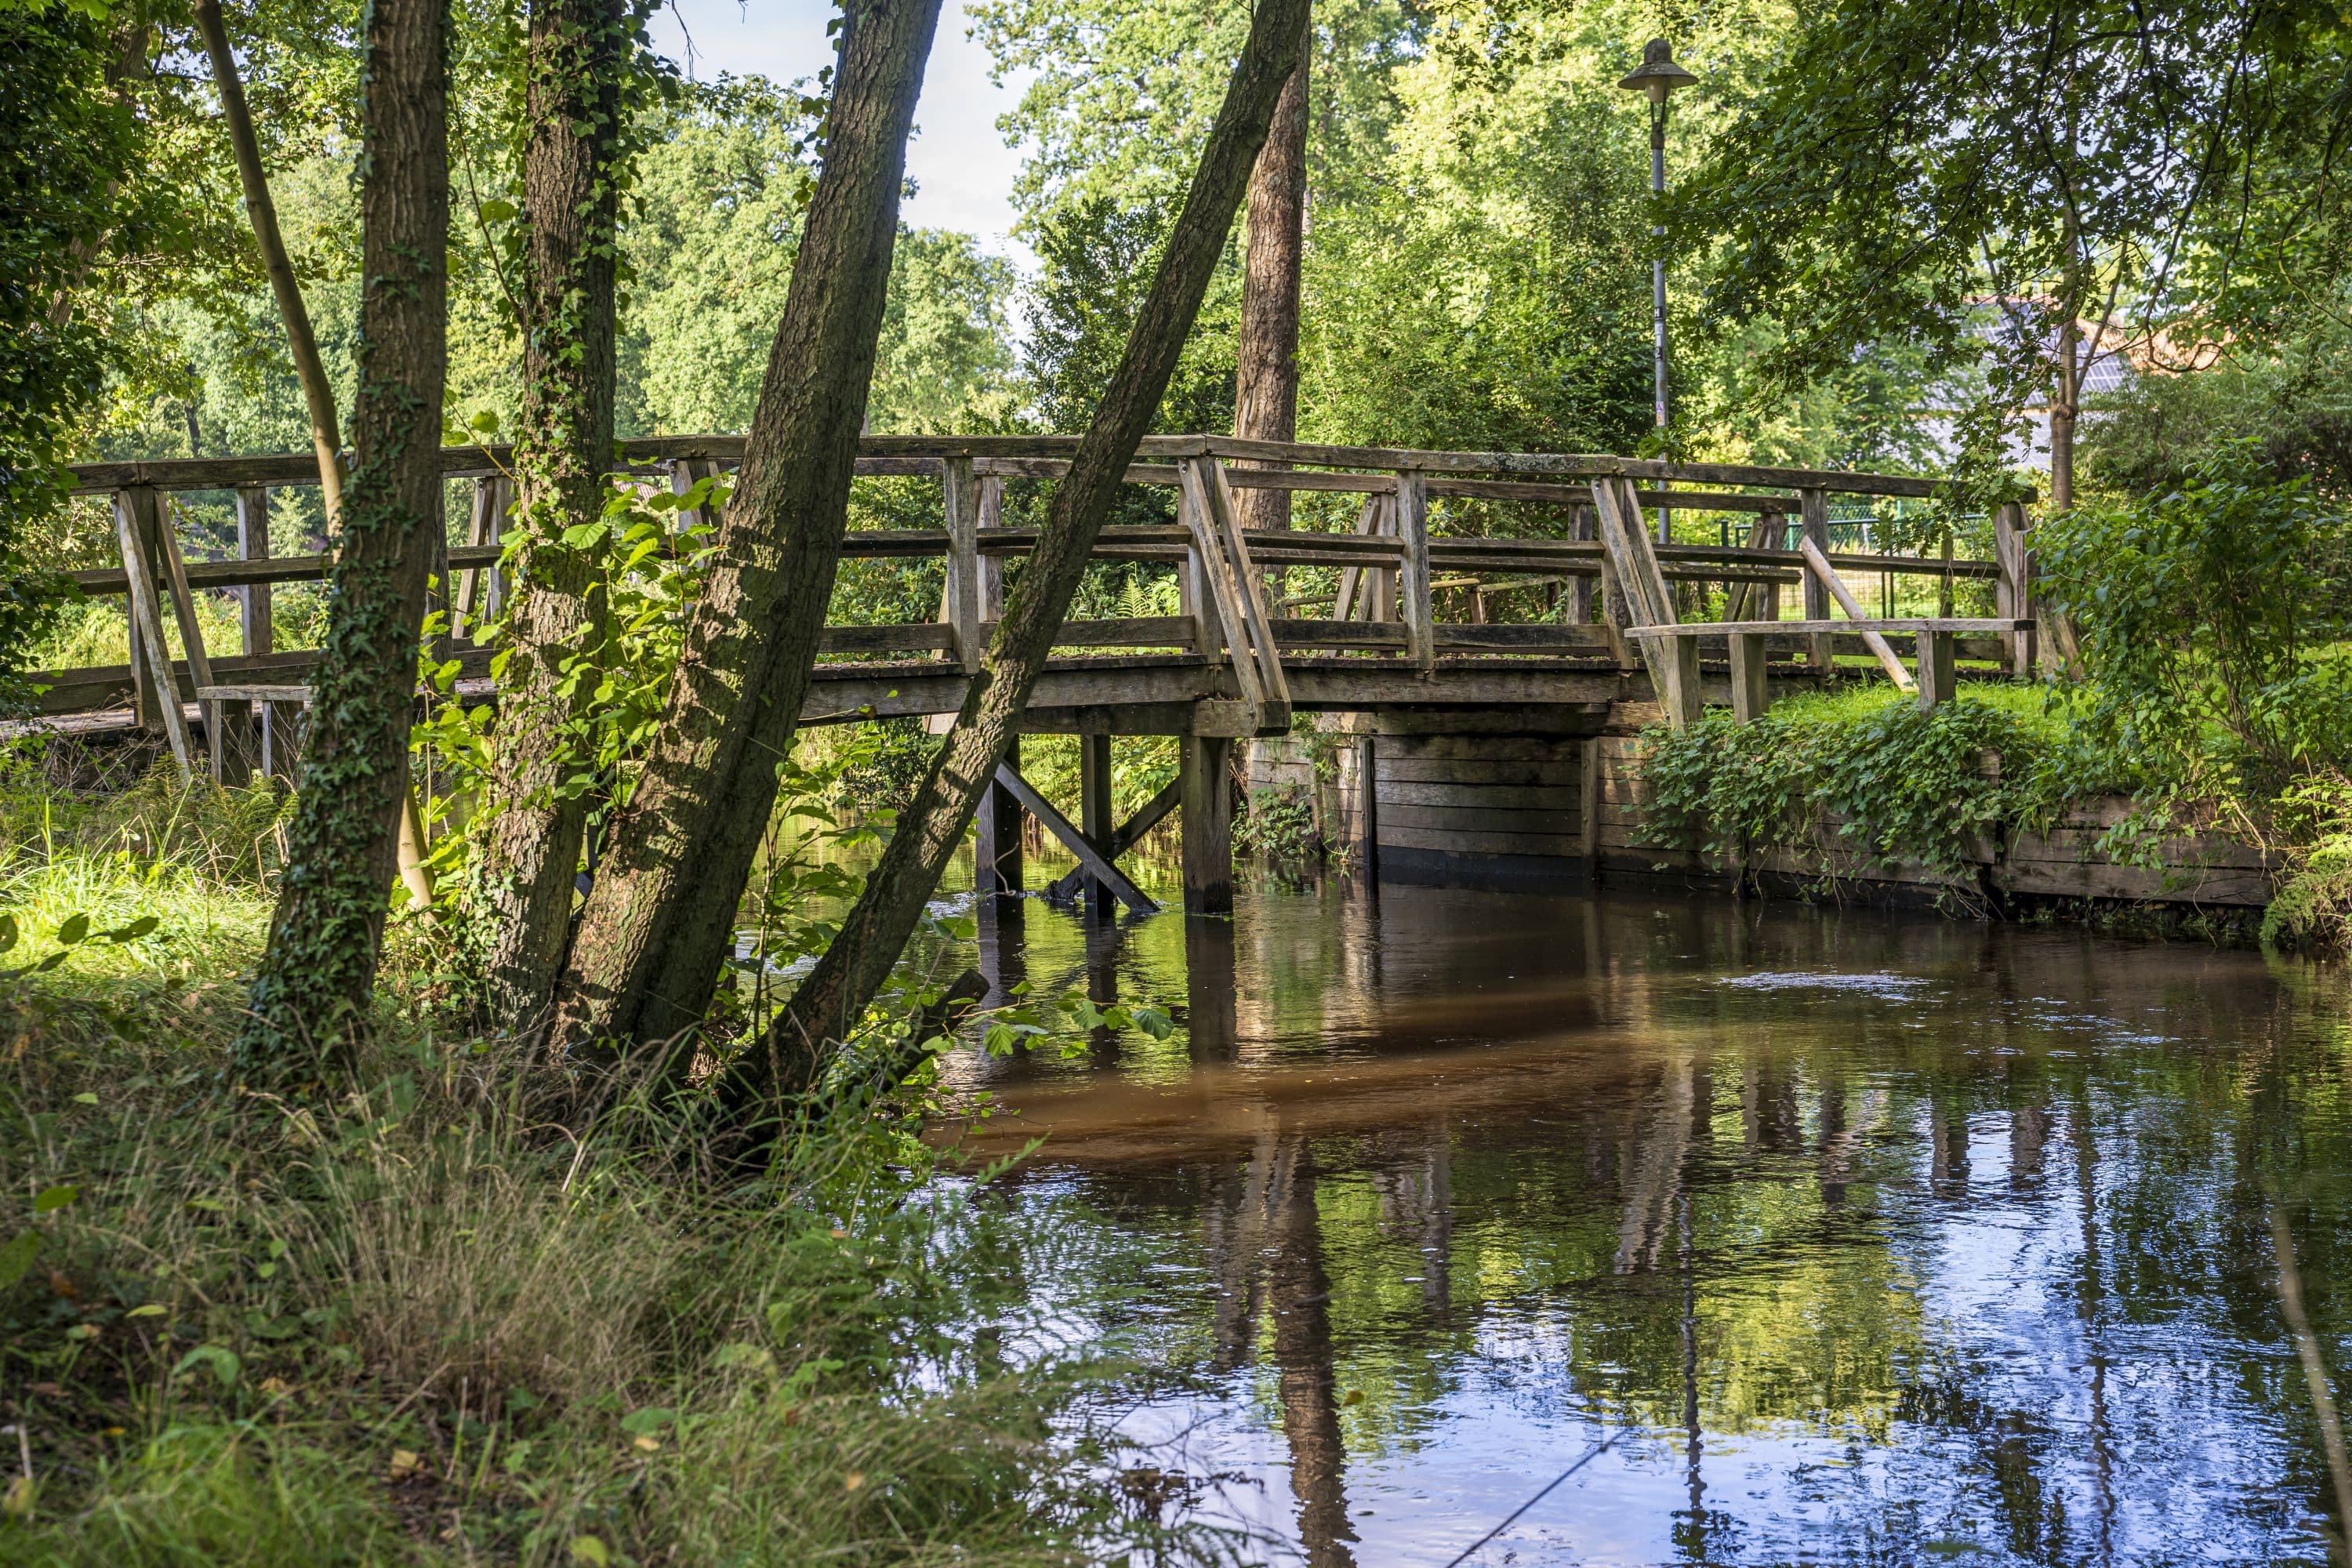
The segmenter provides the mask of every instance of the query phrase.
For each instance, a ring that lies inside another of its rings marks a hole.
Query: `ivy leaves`
[[[1964,698],[1927,712],[1896,700],[1859,718],[1825,720],[1786,709],[1743,726],[1719,710],[1678,735],[1661,727],[1646,732],[1642,773],[1651,791],[1649,827],[1663,847],[1706,852],[1732,863],[1762,847],[1857,850],[1879,863],[1909,858],[1948,876],[1962,873],[1981,834],[2045,823],[2063,801],[2097,786],[2102,770],[2082,766],[2040,729],[1996,704]]]

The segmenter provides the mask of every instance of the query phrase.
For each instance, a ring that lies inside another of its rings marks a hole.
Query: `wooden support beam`
[[[1380,876],[1378,790],[1378,754],[1376,739],[1368,733],[1358,742],[1356,763],[1359,796],[1358,846],[1362,874],[1375,885]]]
[[[1605,604],[1611,622],[1622,635],[1635,626],[1672,626],[1678,620],[1672,595],[1659,571],[1653,544],[1643,526],[1639,504],[1630,482],[1597,480],[1593,487],[1601,538],[1611,570],[1604,579]],[[1636,639],[1635,651],[1649,674],[1659,700],[1671,715],[1687,710],[1689,704],[1678,689],[1683,668],[1666,647],[1657,640]]]
[[[1672,730],[1680,732],[1697,723],[1703,713],[1703,695],[1697,639],[1677,637],[1664,645],[1671,676],[1658,694]]]
[[[1233,864],[1230,769],[1233,742],[1225,738],[1189,734],[1179,737],[1181,808],[1182,812],[1181,863],[1184,908],[1188,916],[1229,914],[1233,906]]]
[[[1860,623],[1870,619],[1810,536],[1801,542],[1800,549],[1813,577],[1826,594],[1834,598],[1848,617]],[[1915,684],[1883,634],[1868,625],[1857,627],[1866,645],[1898,689],[1912,690]]]
[[[1826,495],[1821,488],[1809,487],[1801,491],[1801,544],[1810,544],[1825,556],[1829,543]],[[1802,584],[1802,615],[1809,622],[1829,618],[1829,599],[1824,584],[1809,575]],[[1814,637],[1808,661],[1817,673],[1827,673],[1832,665],[1832,647],[1826,635]]]
[[[213,671],[177,535],[175,504],[167,498],[160,498],[153,516],[153,548],[181,633],[191,679],[200,689],[213,684]],[[220,701],[199,699],[200,717],[205,728],[208,771],[215,784],[228,783],[226,761],[229,747],[224,736],[225,722]]]
[[[2032,619],[2032,563],[2026,540],[2026,522],[2022,505],[2011,501],[1997,508],[1993,517],[1996,565],[2000,574],[1996,581],[1996,614],[2002,618],[2027,620]],[[2032,630],[2011,634],[2008,653],[2009,671],[2013,679],[2030,679],[2035,668],[2036,637]]]
[[[1110,734],[1104,732],[1079,735],[1080,772],[1080,832],[1108,859],[1115,859],[1117,853],[1110,841],[1115,831],[1112,812],[1113,769]],[[1110,913],[1105,883],[1088,872],[1084,888],[1091,917],[1108,918]]]
[[[1398,584],[1399,608],[1407,628],[1409,655],[1423,671],[1433,668],[1436,652],[1427,521],[1426,476],[1414,470],[1400,471],[1395,499],[1397,531],[1405,547]]]
[[[1123,903],[1139,913],[1155,913],[1160,907],[1139,889],[1114,863],[1106,858],[1087,837],[1010,765],[1000,765],[995,775],[996,782],[1014,795],[1022,806],[1033,816]]]
[[[194,777],[193,743],[179,695],[162,616],[161,563],[153,548],[162,498],[155,489],[134,485],[116,492],[114,507],[118,538],[129,587],[131,620],[152,702],[152,714],[142,712],[142,722],[159,723],[167,737],[184,783]]]
[[[942,619],[952,629],[954,653],[967,675],[978,672],[987,637],[982,627],[982,586],[977,536],[979,492],[971,458],[950,457],[943,460],[944,510],[948,545]]]
[[[975,892],[983,899],[1013,897],[1023,892],[1023,813],[1017,797],[993,779],[981,800],[975,821]],[[1020,765],[1020,737],[1016,734],[1009,745],[1006,765],[1017,773]]]
[[[1595,617],[1594,595],[1596,584],[1593,578],[1579,574],[1570,582],[1568,618],[1572,625],[1585,626],[1591,624]],[[1596,514],[1593,505],[1589,502],[1574,507],[1571,515],[1570,529],[1573,541],[1598,542]]]
[[[1767,645],[1764,634],[1742,633],[1728,636],[1731,700],[1736,721],[1746,725],[1760,718],[1769,707]],[[1696,639],[1688,639],[1696,649]]]
[[[1580,845],[1588,883],[1598,885],[1600,875],[1600,840],[1601,816],[1601,766],[1598,736],[1586,737],[1580,747]]]
[[[1229,574],[1236,587],[1264,702],[1259,727],[1261,734],[1286,731],[1292,707],[1265,599],[1262,573],[1256,567],[1223,464],[1210,458],[1198,466],[1209,502],[1209,510],[1225,550]]]
[[[1956,633],[1940,630],[1923,630],[1917,634],[1917,700],[1922,710],[1930,710],[1940,704],[1952,701],[1957,694]]]

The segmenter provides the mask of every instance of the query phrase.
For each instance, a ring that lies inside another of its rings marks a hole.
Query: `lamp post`
[[[1622,89],[1644,91],[1649,99],[1651,132],[1651,187],[1654,196],[1662,197],[1665,190],[1665,127],[1669,95],[1675,89],[1695,83],[1697,78],[1673,60],[1667,39],[1653,38],[1644,47],[1643,64],[1618,83]],[[1664,229],[1662,223],[1654,223],[1652,232],[1657,247],[1654,261],[1654,414],[1655,426],[1663,436],[1669,421]],[[1658,535],[1661,542],[1670,542],[1671,514],[1662,507],[1659,510]]]

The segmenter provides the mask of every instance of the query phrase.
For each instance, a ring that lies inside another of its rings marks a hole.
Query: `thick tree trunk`
[[[631,59],[633,26],[620,0],[542,0],[532,7],[526,68],[529,135],[523,159],[523,399],[515,458],[519,541],[505,639],[509,652],[501,684],[495,787],[481,896],[495,926],[488,980],[494,1022],[520,1031],[543,1024],[571,931],[574,883],[591,795],[577,777],[593,760],[583,731],[595,679],[577,679],[581,663],[596,659],[604,636],[606,549],[566,546],[564,531],[602,515],[614,443],[617,184],[624,143],[622,75]]]
[[[289,858],[268,943],[251,992],[251,1016],[236,1053],[240,1072],[304,1089],[319,1085],[364,1026],[380,948],[407,773],[417,650],[434,544],[441,526],[440,429],[446,366],[446,0],[374,0],[365,15],[361,199],[362,268],[353,464],[344,499],[344,521],[329,579],[329,629],[313,677],[312,721],[302,788],[289,835]]]
[[[956,722],[856,904],[779,1020],[739,1063],[724,1091],[738,1117],[755,1116],[779,1094],[801,1092],[815,1082],[830,1044],[843,1040],[893,966],[942,872],[961,842],[1045,660],[1139,444],[1154,416],[1195,317],[1286,79],[1297,61],[1309,0],[1262,0],[1168,247],[1107,393],[1054,495],[1034,551],[1013,589]]]
[[[1241,437],[1288,442],[1296,437],[1301,279],[1307,188],[1306,164],[1312,39],[1311,7],[1302,24],[1297,63],[1284,89],[1249,185],[1244,231],[1244,287],[1238,336],[1234,434]],[[1240,524],[1246,529],[1277,529],[1290,526],[1290,493],[1280,489],[1242,489],[1236,495]]]
[[[833,585],[890,271],[908,134],[938,18],[940,0],[854,0],[845,13],[825,153],[732,500],[723,518],[657,741],[644,765],[583,913],[557,993],[557,1034],[568,1043],[660,1039],[699,1019],[733,936],[736,910],[775,798],[777,766],[787,753],[808,684]]]

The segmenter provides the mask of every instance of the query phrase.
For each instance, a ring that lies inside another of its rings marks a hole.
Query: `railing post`
[[[1925,712],[1941,704],[1952,701],[1957,695],[1956,637],[1950,631],[1924,631],[1918,634],[1916,654],[1918,706]]]
[[[2026,541],[2026,528],[2022,504],[2014,501],[2002,503],[1994,512],[1995,557],[1999,574],[1996,591],[1997,616],[2008,619],[2026,619],[2033,617],[2031,575],[2031,561]],[[2013,679],[2030,679],[2034,668],[2035,634],[2032,632],[2007,633],[2009,672]]]
[[[977,538],[979,495],[971,459],[968,455],[942,458],[945,521],[948,537],[944,613],[962,669],[968,674],[978,672],[985,643],[981,629],[980,560]]]
[[[1830,544],[1825,490],[1809,486],[1800,490],[1802,537],[1825,553]],[[1830,618],[1831,598],[1826,585],[1808,574],[1802,583],[1803,619],[1822,620]],[[1813,634],[1810,639],[1809,664],[1818,673],[1827,674],[1832,667],[1832,641],[1828,634]]]
[[[1751,723],[1761,717],[1769,706],[1767,645],[1765,634],[1734,633],[1729,636],[1730,691],[1735,719],[1740,724]]]
[[[1592,575],[1579,574],[1570,577],[1568,618],[1572,625],[1590,625],[1594,619],[1594,592],[1597,579]],[[1595,542],[1598,537],[1594,506],[1580,503],[1571,508],[1570,537],[1577,542]]]
[[[980,617],[984,626],[1002,618],[1003,597],[1003,557],[984,553],[979,557]],[[992,475],[980,479],[977,522],[978,530],[984,531],[1001,527],[1003,479]]]
[[[1434,668],[1434,623],[1428,543],[1426,478],[1417,470],[1401,470],[1397,475],[1396,510],[1398,532],[1405,546],[1399,578],[1399,599],[1407,631],[1409,653],[1418,668],[1425,671]]]
[[[267,775],[270,758],[270,705],[242,700],[220,704],[221,733],[215,774],[226,786],[249,783],[257,761]],[[248,584],[239,586],[239,653],[248,658],[269,654],[274,648],[271,589],[268,584]],[[258,486],[241,486],[235,491],[238,560],[250,563],[268,560],[269,552],[266,489]]]
[[[144,485],[129,487],[115,493],[115,513],[118,537],[126,572],[131,619],[153,703],[151,721],[161,721],[184,783],[193,776],[193,748],[162,619],[159,563],[153,537],[160,500],[155,490]]]

